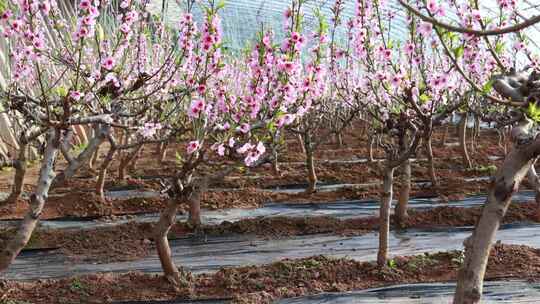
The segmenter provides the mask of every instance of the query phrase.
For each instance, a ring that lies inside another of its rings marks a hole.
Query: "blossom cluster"
[[[77,22],[77,28],[74,34],[74,41],[94,36],[95,34],[96,19],[99,17],[100,13],[98,7],[100,1],[86,0],[81,0],[78,5],[79,9],[79,14]]]
[[[291,128],[318,115],[324,105],[337,109],[352,106],[354,102],[361,103],[365,110],[384,121],[399,113],[415,119],[423,115],[432,115],[471,88],[461,77],[475,83],[487,84],[490,76],[504,66],[511,66],[518,53],[523,53],[536,62],[525,39],[481,38],[470,35],[452,35],[412,15],[406,17],[404,29],[408,33],[402,41],[394,38],[390,30],[394,28],[396,12],[387,1],[356,0],[356,14],[343,26],[349,38],[344,44],[331,39],[322,16],[319,22],[319,27],[310,33],[302,29],[301,1],[296,1],[284,14],[284,38],[278,41],[270,28],[260,32],[246,56],[231,56],[223,52],[223,33],[218,7],[211,5],[205,8],[203,21],[197,23],[191,11],[183,12],[174,30],[152,18],[145,9],[145,1],[121,0],[115,12],[114,30],[106,29],[102,21],[109,1],[83,0],[77,2],[74,17],[63,17],[55,0],[19,0],[0,13],[0,30],[4,39],[9,40],[10,88],[33,97],[40,114],[47,113],[49,121],[68,121],[70,115],[114,115],[117,123],[145,139],[179,133],[184,142],[186,154],[195,157],[209,151],[221,157],[242,155],[246,165],[253,165],[283,133],[284,128]],[[458,26],[469,28],[495,28],[507,25],[516,7],[516,1],[498,0],[503,16],[493,20],[467,1],[443,1],[427,0],[421,10],[425,13],[444,20],[456,16]],[[51,40],[49,31],[64,39]]]

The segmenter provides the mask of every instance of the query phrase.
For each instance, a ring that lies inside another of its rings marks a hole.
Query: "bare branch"
[[[540,22],[540,14],[527,19],[523,22],[508,27],[490,30],[477,30],[451,25],[440,21],[434,18],[427,16],[423,14],[417,9],[413,7],[408,4],[403,0],[398,0],[400,4],[406,8],[415,15],[424,21],[440,27],[445,29],[449,31],[462,33],[469,34],[477,36],[493,36],[505,34],[510,33],[518,32],[526,28],[534,25]]]

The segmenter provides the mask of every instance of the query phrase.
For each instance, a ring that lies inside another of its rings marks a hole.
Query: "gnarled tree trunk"
[[[14,183],[12,187],[12,190],[8,198],[3,202],[0,205],[16,203],[20,197],[22,193],[24,184],[24,178],[26,174],[27,164],[27,160],[26,155],[27,153],[28,143],[24,142],[21,142],[19,147],[18,158],[14,163],[15,172]]]
[[[463,166],[466,168],[472,168],[472,163],[467,150],[466,138],[467,128],[468,112],[464,113],[459,123],[458,132],[459,130],[459,140],[463,161]]]
[[[475,114],[474,119],[474,125],[472,138],[471,143],[471,150],[474,152],[476,152],[477,146],[477,140],[480,134],[480,127],[481,121],[479,116]]]
[[[373,162],[374,160],[374,147],[373,147],[375,143],[375,139],[372,137],[370,140],[368,148],[368,160],[369,162]]]
[[[137,163],[143,153],[144,149],[144,145],[141,145],[137,152],[129,163],[127,167],[127,170],[130,171],[134,171]]]
[[[445,125],[441,140],[440,145],[442,147],[444,147],[446,144],[449,133],[449,125]]]
[[[511,202],[512,195],[517,191],[522,180],[526,175],[540,153],[540,139],[534,140],[531,144],[519,145],[520,142],[531,140],[533,136],[529,134],[531,123],[525,122],[520,125],[513,139],[518,144],[506,157],[503,164],[496,173],[493,181],[490,185],[486,204],[483,209],[482,214],[471,237],[467,238],[464,243],[465,249],[465,260],[458,274],[458,282],[453,304],[475,304],[480,302],[483,286],[483,281],[490,251],[500,224]]]
[[[388,256],[389,235],[390,227],[390,210],[393,193],[394,172],[394,168],[385,168],[383,179],[383,191],[381,194],[380,216],[379,237],[379,246],[377,258],[377,263],[379,267],[383,267],[387,264]]]
[[[96,193],[102,202],[106,202],[106,196],[105,198],[104,188],[107,171],[109,167],[113,160],[115,154],[117,150],[112,144],[101,166],[96,184]]]
[[[341,132],[336,132],[335,136],[336,142],[338,148],[342,148],[343,146],[343,137]]]
[[[274,175],[280,175],[280,171],[278,157],[278,152],[277,148],[273,148],[272,151],[272,170]]]
[[[317,177],[315,169],[314,153],[314,149],[311,140],[311,134],[307,133],[302,135],[302,141],[305,153],[306,169],[307,170],[308,186],[305,192],[308,193],[314,193],[316,190]]]
[[[306,155],[306,151],[303,138],[301,134],[297,134],[296,137],[298,144],[300,147],[303,154]]]
[[[106,139],[111,129],[110,125],[102,124],[98,129],[95,136],[90,140],[87,146],[84,151],[80,153],[78,157],[72,160],[64,171],[57,175],[53,183],[54,185],[61,184],[75,175],[78,170],[91,158],[99,147]]]
[[[159,164],[163,164],[165,160],[167,154],[168,142],[166,142],[158,145],[159,149],[158,160]]]
[[[126,177],[126,170],[131,161],[134,159],[142,147],[142,144],[140,144],[131,151],[126,154],[128,155],[126,155],[120,159],[120,163],[118,169],[118,178],[123,181]]]
[[[28,242],[39,220],[39,218],[46,202],[50,186],[54,177],[54,171],[53,167],[58,153],[59,145],[59,130],[51,129],[48,133],[48,137],[37,184],[37,188],[30,198],[30,209],[26,215],[15,233],[6,243],[5,247],[0,250],[0,272],[5,271]]]
[[[396,225],[402,228],[408,217],[407,209],[410,196],[411,186],[411,162],[408,158],[402,165],[401,187],[399,192],[397,205],[395,207],[395,213]]]
[[[308,178],[308,186],[306,190],[306,193],[314,193],[316,190],[317,177],[315,169],[314,155],[313,151],[311,147],[307,147],[309,148],[306,148],[306,166]]]
[[[194,227],[200,227],[202,223],[201,216],[201,205],[202,195],[207,191],[209,184],[209,177],[204,177],[199,182],[195,183],[194,188],[188,199],[190,206],[188,222]]]
[[[536,217],[538,221],[539,219],[540,221],[540,178],[537,174],[535,167],[536,159],[533,163],[529,169],[527,173],[528,182],[535,192],[535,201],[537,205]]]
[[[100,145],[98,145],[96,149],[92,155],[89,162],[88,163],[88,169],[92,171],[93,170],[94,170],[95,165],[99,157],[99,151]]]
[[[432,144],[431,133],[429,136],[425,138],[425,147],[427,155],[428,161],[428,173],[433,187],[437,187],[439,186],[438,181],[435,170],[434,159]]]
[[[171,199],[166,208],[161,214],[159,221],[156,225],[154,231],[157,250],[161,265],[164,272],[165,278],[175,286],[180,286],[182,282],[182,279],[178,270],[172,258],[170,246],[168,240],[168,233],[175,222],[176,215],[179,203],[181,203],[175,199]]]

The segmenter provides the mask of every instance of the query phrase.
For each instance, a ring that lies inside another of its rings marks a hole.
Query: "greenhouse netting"
[[[228,0],[220,13],[226,45],[230,50],[237,51],[244,49],[253,39],[261,29],[273,29],[277,37],[281,39],[283,24],[283,14],[291,4],[291,0]],[[330,21],[332,14],[332,9],[336,1],[326,0],[308,0],[303,4],[304,22],[304,31],[308,32],[316,27],[317,20],[315,12],[319,11]],[[166,22],[173,25],[178,21],[180,16],[185,9],[182,4],[186,1],[152,0],[149,5],[150,11],[155,14],[164,16]],[[389,4],[392,11],[387,13],[393,16],[391,26],[389,30],[391,38],[395,40],[404,40],[408,35],[405,30],[406,12],[397,0],[386,0]],[[532,1],[521,1],[521,6],[519,20],[539,13],[540,4],[536,4]],[[356,1],[350,0],[343,0],[343,6],[342,19],[344,23],[355,15],[356,7]],[[526,31],[527,36],[531,38],[531,43],[538,48],[536,37],[540,37],[540,26],[533,26]],[[487,0],[480,3],[484,10],[496,14],[496,0]],[[200,21],[203,17],[202,5],[209,2],[199,1],[195,8],[193,13],[196,19]],[[337,40],[343,42],[347,41],[345,31],[341,27],[341,31],[337,33]],[[455,16],[446,16],[451,20],[456,20]]]
[[[283,19],[283,14],[291,4],[291,0],[235,0],[233,1],[225,1],[225,5],[220,14],[224,31],[224,39],[229,49],[236,50],[241,50],[263,29],[272,29],[278,38],[282,37]],[[303,3],[304,23],[304,31],[309,32],[317,26],[317,12],[321,13],[329,23],[333,14],[332,11],[335,1],[323,0],[310,0]],[[152,13],[160,15],[164,11],[164,20],[172,26],[185,9],[177,1],[155,0],[150,3],[149,8]],[[392,0],[393,15],[395,15],[391,32],[392,38],[397,39],[406,35],[402,25],[405,20],[405,13],[397,1]],[[343,10],[341,17],[344,23],[355,15],[355,1],[343,1]],[[193,13],[197,20],[202,20],[203,12],[200,5],[197,5]],[[346,41],[346,31],[342,29],[337,35],[337,41]],[[199,4],[204,4],[202,0]]]

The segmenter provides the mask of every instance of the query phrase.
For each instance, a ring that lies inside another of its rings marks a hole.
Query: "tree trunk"
[[[83,152],[80,153],[78,157],[73,160],[64,171],[57,175],[53,182],[54,185],[62,184],[67,180],[74,176],[79,169],[90,159],[99,147],[106,139],[111,129],[110,125],[102,125],[99,129],[94,137],[89,141],[88,145]]]
[[[70,153],[70,152],[72,148],[72,140],[74,136],[74,132],[72,128],[70,128],[65,135],[60,146],[60,151],[64,157],[65,160],[69,163],[73,162],[74,160]]]
[[[4,248],[0,252],[0,272],[5,271],[28,242],[37,224],[45,204],[51,183],[54,177],[54,171],[53,167],[58,153],[59,145],[58,130],[51,129],[49,132],[47,143],[43,158],[36,189],[30,198],[30,209],[26,215],[15,233],[6,243]]]
[[[373,162],[374,160],[374,148],[373,148],[375,141],[376,140],[372,137],[370,140],[368,151],[368,160],[369,162]]]
[[[277,149],[273,148],[272,151],[273,158],[272,161],[272,170],[274,175],[280,175],[280,171],[278,157],[278,153]]]
[[[506,128],[503,133],[504,146],[503,148],[505,157],[508,153],[508,136],[509,130],[510,129]]]
[[[301,134],[298,134],[296,135],[298,143],[301,148],[301,152],[305,155],[306,155],[306,151],[303,138]]]
[[[479,116],[475,115],[474,119],[474,123],[473,134],[471,144],[471,150],[474,152],[476,152],[477,146],[477,140],[480,134],[480,124],[481,122]]]
[[[165,160],[167,152],[168,144],[167,142],[165,143],[160,144],[159,161],[160,164],[163,164]]]
[[[137,152],[129,163],[127,167],[127,170],[130,171],[134,171],[136,167],[137,162],[140,158],[142,154],[144,149],[144,145],[141,145]]]
[[[459,120],[457,128],[453,129],[455,130],[455,137],[459,138],[460,134],[460,126],[463,121],[463,116],[461,116],[460,120]],[[458,114],[452,114],[455,115],[460,115]],[[455,121],[453,118],[452,121]]]
[[[201,214],[201,205],[202,195],[207,191],[209,183],[209,177],[205,177],[194,185],[194,189],[189,196],[188,199],[190,206],[189,216],[188,221],[191,226],[198,228],[202,225]]]
[[[507,147],[507,132],[506,127],[505,127],[501,129],[497,129],[497,131],[499,135],[499,145],[501,149],[502,147],[503,153],[506,156],[508,154]]]
[[[528,181],[530,185],[535,192],[535,201],[537,205],[536,217],[540,222],[540,180],[539,176],[538,176],[535,168],[535,164],[537,160],[535,160],[529,169],[527,173],[527,175]]]
[[[132,161],[140,150],[142,146],[142,145],[143,144],[139,145],[122,158],[121,157],[120,163],[118,169],[118,179],[123,180],[126,178],[126,170],[131,161]]]
[[[337,132],[335,136],[336,136],[336,140],[337,146],[338,148],[342,148],[343,146],[343,137],[341,133],[342,132]]]
[[[484,276],[492,244],[494,242],[496,233],[505,214],[510,204],[512,195],[517,191],[522,180],[526,175],[540,152],[540,140],[536,140],[531,144],[521,147],[518,146],[511,150],[505,159],[503,164],[496,173],[494,181],[490,185],[486,204],[482,210],[482,214],[471,237],[467,238],[464,243],[465,249],[465,260],[458,274],[458,282],[453,304],[472,304],[479,303],[482,293]],[[522,133],[530,139],[534,138],[525,125],[521,125]]]
[[[498,137],[498,146],[503,149],[504,149],[504,137],[503,133],[504,134],[503,130],[497,129],[496,127],[495,131],[496,130]]]
[[[390,210],[393,193],[393,180],[394,168],[386,168],[384,173],[383,180],[383,191],[381,195],[380,217],[379,236],[379,246],[377,258],[377,263],[379,267],[383,267],[387,264],[388,254],[389,235],[390,227]]]
[[[472,164],[467,150],[466,137],[468,115],[468,114],[469,113],[464,113],[461,120],[460,119],[459,128],[459,140],[463,161],[463,166],[470,169],[472,168]]]
[[[360,136],[359,138],[361,139],[366,135],[367,131],[367,124],[362,123],[362,125],[360,129]]]
[[[396,207],[395,208],[395,213],[396,225],[401,228],[403,228],[406,221],[408,217],[407,209],[410,196],[411,186],[411,162],[409,158],[403,163],[402,168],[403,172],[402,173],[401,186]]]
[[[161,214],[159,222],[155,225],[155,240],[158,254],[165,277],[171,283],[176,286],[180,286],[182,281],[180,274],[171,256],[171,251],[168,240],[168,233],[175,222],[176,215],[178,207],[178,201],[171,199],[167,207]]]
[[[201,216],[201,198],[199,194],[198,196],[193,198],[189,200],[190,205],[188,222],[191,226],[196,227],[200,227],[202,223]]]
[[[18,159],[14,162],[15,172],[14,183],[12,187],[12,191],[7,199],[3,202],[0,205],[16,203],[20,197],[22,193],[24,184],[24,178],[26,173],[27,165],[27,159],[26,155],[27,153],[28,143],[22,142],[19,147]]]
[[[155,146],[155,156],[159,158],[162,150],[162,148],[165,143],[157,143]]]
[[[432,146],[432,140],[431,135],[426,138],[425,139],[425,147],[427,155],[428,161],[428,173],[430,177],[432,183],[432,187],[436,188],[439,186],[435,170],[434,161],[433,151]]]
[[[308,186],[306,190],[306,193],[313,193],[316,191],[317,175],[316,175],[313,151],[311,147],[306,147],[306,166],[308,178]]]
[[[119,141],[121,145],[127,145],[129,141],[129,134],[128,130],[122,129],[121,130],[120,140]]]
[[[99,156],[99,151],[100,145],[98,145],[90,160],[88,164],[88,168],[91,170],[94,170],[94,168]]]
[[[116,148],[114,148],[111,144],[111,146],[107,154],[105,159],[102,164],[100,168],[98,179],[96,183],[96,193],[102,202],[106,202],[106,196],[105,198],[104,188],[107,171],[114,158],[114,154],[116,153]]]
[[[449,125],[445,125],[441,140],[440,146],[443,147],[446,145],[447,140],[449,132]]]

